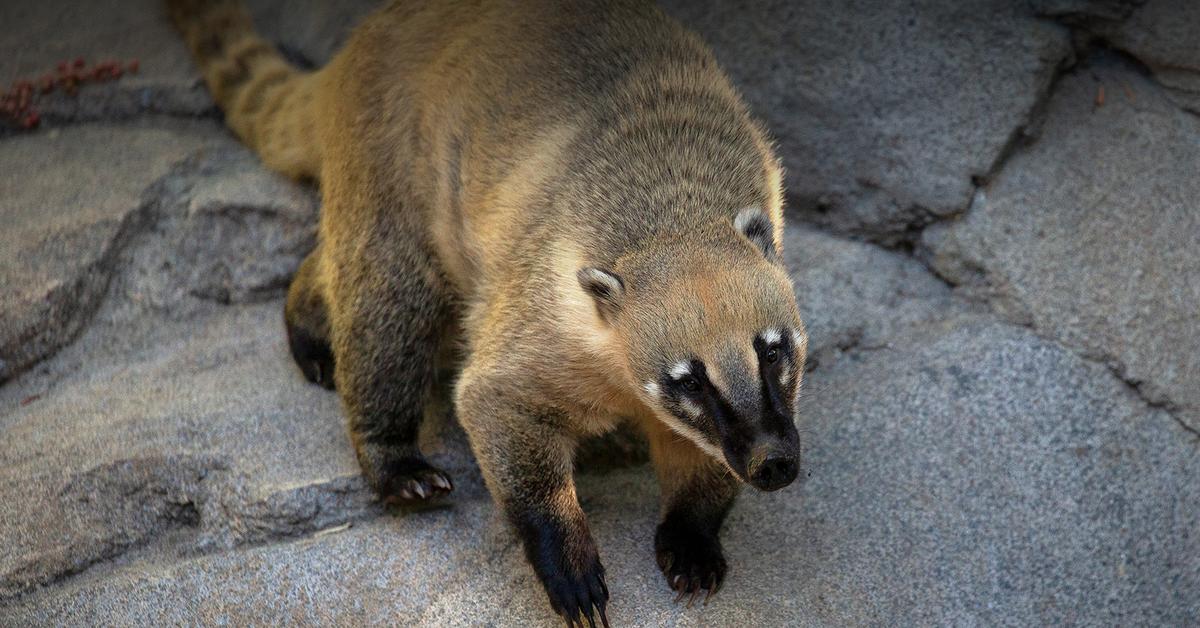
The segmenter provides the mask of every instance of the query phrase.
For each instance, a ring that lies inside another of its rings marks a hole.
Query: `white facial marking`
[[[699,417],[702,412],[701,407],[689,399],[681,399],[679,403],[682,408],[692,417]]]
[[[796,345],[796,351],[800,351],[802,349],[808,348],[809,344],[808,336],[801,334],[799,329],[792,329],[792,341],[793,345]]]
[[[689,362],[685,361],[681,361],[677,363],[670,369],[669,374],[673,379],[680,379],[691,373],[691,366]]]
[[[778,343],[782,338],[780,330],[772,328],[773,329],[768,329],[762,332],[761,337],[766,344],[771,345]]]
[[[665,424],[673,431],[682,436],[719,461],[725,464],[725,460],[723,452],[719,448],[708,442],[698,430],[674,418],[663,419]]]
[[[651,397],[656,398],[660,397],[660,390],[659,386],[656,382],[652,381],[648,381],[644,384],[643,388],[647,394]]]

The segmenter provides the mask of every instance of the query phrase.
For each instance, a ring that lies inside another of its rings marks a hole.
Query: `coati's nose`
[[[785,487],[794,481],[798,473],[798,464],[794,457],[783,455],[775,455],[766,458],[749,470],[751,484],[762,491],[773,491]]]

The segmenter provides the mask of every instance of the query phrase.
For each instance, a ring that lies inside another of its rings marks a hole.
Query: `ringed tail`
[[[315,97],[320,71],[304,71],[289,64],[273,45],[258,34],[247,11],[236,0],[166,0],[170,18],[185,40],[217,105],[224,111],[227,124],[242,141],[256,152],[267,166],[295,179],[318,179],[320,167],[320,152],[316,134]]]

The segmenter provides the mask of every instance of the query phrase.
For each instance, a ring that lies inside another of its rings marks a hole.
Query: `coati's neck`
[[[741,111],[718,98],[702,99],[692,108],[668,107],[664,101],[685,97],[668,92],[642,102],[645,111],[631,111],[618,119],[600,117],[592,121],[595,127],[576,134],[560,189],[568,223],[590,242],[588,249],[611,263],[649,238],[677,236],[706,229],[712,222],[727,221],[745,207],[759,207],[774,217],[781,202],[779,168],[757,126]]]

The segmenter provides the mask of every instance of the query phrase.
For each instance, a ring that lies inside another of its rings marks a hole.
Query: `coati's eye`
[[[773,347],[768,349],[764,357],[765,362],[769,365],[777,362],[779,358],[779,351],[777,347]]]
[[[702,389],[701,380],[704,376],[704,368],[702,363],[694,359],[689,360],[685,359],[674,364],[666,373],[670,385],[673,390],[692,395],[699,393]]]

